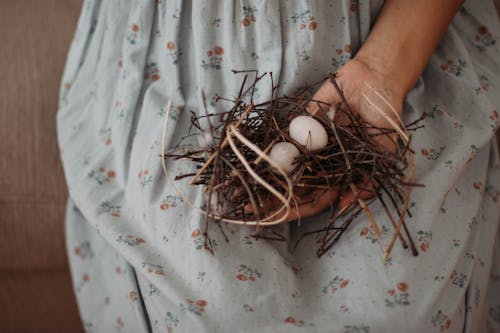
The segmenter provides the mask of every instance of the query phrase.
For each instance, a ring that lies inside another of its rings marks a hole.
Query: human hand
[[[368,60],[354,58],[344,65],[336,74],[336,81],[353,112],[357,113],[362,119],[377,128],[386,129],[392,129],[396,126],[401,126],[402,108],[404,93],[393,79],[369,64]],[[333,186],[327,190],[322,189],[305,192],[303,188],[295,191],[294,205],[286,217],[285,222],[316,215],[324,211],[336,203],[337,209],[341,209],[349,205],[355,200],[368,198],[373,196],[374,183],[367,176],[359,186],[352,187],[346,191],[341,193],[339,187]],[[332,82],[327,79],[316,92],[312,99],[319,102],[310,102],[305,109],[312,114],[328,111],[327,104],[333,107],[343,103],[342,99]],[[389,135],[372,136],[374,141],[381,152],[392,152],[397,149],[397,133]],[[349,120],[345,113],[337,112],[333,121],[338,124],[348,124]],[[278,202],[270,202],[268,206],[278,205]],[[276,216],[274,220],[280,219],[285,213]],[[378,130],[372,128],[372,133]]]

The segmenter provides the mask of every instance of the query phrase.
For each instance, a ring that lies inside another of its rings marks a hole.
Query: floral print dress
[[[86,332],[459,332],[500,332],[500,248],[497,239],[500,202],[500,164],[493,134],[499,126],[500,86],[500,28],[492,1],[465,1],[405,103],[404,118],[409,123],[425,114],[424,127],[414,133],[417,181],[426,187],[413,190],[408,226],[421,252],[416,258],[397,245],[386,263],[382,258],[382,247],[391,235],[382,208],[374,204],[372,213],[386,231],[378,241],[364,216],[355,221],[331,251],[317,259],[315,238],[305,238],[293,254],[288,251],[288,243],[252,238],[253,228],[231,225],[224,226],[229,242],[212,228],[214,255],[203,245],[204,217],[190,208],[164,178],[160,163],[162,124],[169,98],[173,104],[165,141],[170,148],[188,131],[191,112],[203,113],[202,90],[206,94],[208,112],[222,112],[224,105],[211,100],[217,94],[229,97],[236,95],[242,78],[230,71],[252,69],[272,73],[281,86],[279,93],[290,95],[344,65],[363,44],[383,1],[355,0],[316,1],[310,0],[275,1],[253,0],[217,1],[167,0],[85,0],[63,76],[57,121],[59,145],[69,192],[66,221],[67,242],[73,282]],[[328,216],[324,214],[301,221],[300,231],[316,230]],[[203,205],[200,187],[181,188],[194,203]],[[292,241],[298,233],[297,221],[279,227]],[[269,83],[263,81],[256,92],[256,99],[269,100]]]

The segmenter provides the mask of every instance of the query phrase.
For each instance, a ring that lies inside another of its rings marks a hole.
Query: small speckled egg
[[[277,142],[271,149],[269,156],[273,161],[277,164],[286,172],[291,172],[295,167],[293,163],[296,157],[300,156],[300,152],[294,144],[287,142]]]
[[[307,147],[310,150],[315,150],[320,149],[326,147],[328,141],[328,137],[327,133],[325,129],[319,121],[310,116],[307,116],[299,116],[295,118],[290,122],[289,127],[289,133],[290,137],[302,145]]]

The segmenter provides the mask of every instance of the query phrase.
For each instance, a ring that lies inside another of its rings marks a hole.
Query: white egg
[[[291,171],[296,167],[293,163],[296,157],[300,156],[300,153],[297,147],[291,143],[287,142],[277,142],[271,149],[269,156],[273,161],[277,163],[286,173]]]
[[[290,137],[302,145],[307,147],[310,150],[315,150],[320,149],[326,147],[328,140],[328,136],[326,131],[319,121],[310,116],[304,116],[299,116],[295,118],[290,122],[289,127],[289,133]]]

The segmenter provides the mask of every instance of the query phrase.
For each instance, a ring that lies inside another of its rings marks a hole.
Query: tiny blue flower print
[[[432,316],[431,321],[433,327],[441,329],[440,330],[440,332],[444,332],[444,331],[448,330],[452,323],[448,316],[444,314],[442,310],[439,310]]]
[[[236,278],[240,281],[255,281],[257,277],[258,279],[262,278],[262,273],[260,272],[256,269],[243,264],[240,264],[237,270],[238,275],[237,273]]]
[[[408,284],[405,282],[399,282],[396,287],[395,289],[391,289],[387,291],[390,297],[385,299],[385,305],[388,307],[393,308],[399,306],[406,306],[410,305],[409,297],[409,293],[407,292],[409,288]]]
[[[149,170],[146,169],[138,171],[138,175],[139,183],[143,188],[153,183],[153,177],[149,174]]]
[[[474,43],[477,49],[481,51],[483,51],[488,47],[492,46],[496,44],[496,41],[489,30],[486,26],[483,25],[478,28],[476,35],[474,37]]]
[[[318,24],[311,12],[311,10],[307,9],[305,10],[297,13],[292,16],[291,18],[293,22],[298,24],[300,30],[301,29],[302,30],[307,28],[310,30],[316,30]]]
[[[350,44],[346,44],[343,48],[337,48],[336,51],[337,56],[333,57],[332,60],[331,64],[335,71],[336,70],[337,70],[347,63],[351,58],[351,53],[352,49]]]
[[[99,133],[100,141],[105,145],[109,145],[112,143],[111,136],[111,128],[109,127],[107,128],[103,128],[99,129]]]
[[[183,200],[180,196],[176,195],[167,195],[162,201],[160,205],[160,209],[163,210],[168,210],[169,208],[173,208],[177,207],[179,202],[183,202]]]
[[[145,80],[149,79],[152,81],[156,81],[160,79],[159,71],[158,66],[156,62],[151,62],[147,64],[146,65],[144,69],[144,78]]]
[[[218,17],[216,18],[214,18],[211,22],[212,26],[217,27],[215,28],[219,28],[222,21],[222,19]]]
[[[444,113],[439,104],[434,104],[429,112],[424,112],[424,117],[428,117],[432,119],[436,119],[439,115],[439,117],[443,116]]]
[[[191,236],[195,245],[196,245],[195,249],[198,250],[202,250],[202,249],[207,252],[212,253],[213,249],[214,251],[218,245],[217,241],[213,239],[208,239],[207,242],[211,244],[205,244],[205,239],[200,229],[196,229],[192,232]]]
[[[476,88],[475,91],[478,96],[484,92],[489,90],[489,81],[487,76],[483,74],[484,75],[479,75],[479,79],[480,87]]]
[[[349,279],[345,279],[337,275],[332,279],[330,280],[326,286],[322,287],[321,292],[325,294],[334,294],[336,293],[338,289],[342,289],[346,287],[349,283]]]
[[[100,185],[104,185],[104,184],[112,181],[116,176],[115,170],[107,169],[105,167],[101,167],[98,169],[91,170],[88,174],[89,179],[93,179],[96,183]]]
[[[488,184],[485,188],[485,192],[488,196],[494,203],[498,203],[499,201],[500,195],[500,191],[493,186],[489,185]]]
[[[422,148],[421,151],[422,155],[428,159],[429,160],[437,160],[445,149],[446,149],[446,146],[442,146],[437,150],[434,148]]]
[[[202,61],[202,68],[206,70],[212,69],[219,70],[222,68],[221,64],[223,60],[222,56],[224,52],[223,48],[219,46],[215,46],[213,50],[208,50],[206,54],[208,58],[209,59],[203,60]]]
[[[467,275],[463,273],[459,273],[455,270],[454,270],[450,278],[452,284],[459,287],[460,288],[464,288],[466,284],[467,280]]]
[[[142,267],[146,269],[147,273],[163,276],[165,275],[165,274],[163,266],[147,262],[143,262],[142,265]]]
[[[169,112],[169,118],[173,120],[178,120],[180,114],[184,108],[184,106],[182,105],[175,106],[177,107],[172,106]],[[166,109],[165,107],[161,107],[157,114],[161,117],[164,117],[166,113]]]
[[[155,295],[159,295],[160,294],[159,290],[154,284],[150,283],[149,286],[149,293],[148,291],[149,296]]]
[[[113,204],[109,201],[103,201],[100,206],[101,211],[108,214],[113,217],[120,217],[121,213],[121,207],[122,206]]]
[[[459,60],[449,60],[446,62],[441,64],[440,66],[441,70],[450,74],[454,75],[458,77],[462,75],[463,71],[466,66],[466,62],[461,59],[457,59]]]
[[[353,325],[345,325],[342,332],[345,333],[369,333],[370,331],[370,327],[365,325],[359,325],[361,326]]]
[[[254,312],[254,309],[248,304],[243,304],[243,308],[245,312]]]
[[[137,246],[141,244],[145,243],[145,241],[143,238],[132,236],[134,235],[127,235],[125,236],[119,235],[117,239],[115,240],[119,243],[124,243],[130,246]]]
[[[135,45],[137,42],[138,35],[139,31],[139,26],[135,23],[131,25],[127,31],[126,38],[126,39],[131,45]]]
[[[168,41],[166,45],[168,52],[168,56],[172,61],[173,64],[176,65],[179,63],[179,59],[182,55],[183,54],[180,48],[177,48],[176,44],[172,41]]]
[[[191,299],[186,299],[185,303],[180,303],[180,307],[182,311],[186,311],[190,312],[199,316],[201,316],[205,310],[207,305],[207,301],[203,299],[199,299],[195,301]]]
[[[419,243],[419,248],[424,252],[426,252],[429,247],[430,242],[432,239],[432,232],[430,231],[424,230],[420,230],[418,231],[417,232],[417,240]]]
[[[91,244],[89,241],[86,240],[81,242],[78,246],[75,246],[73,250],[74,254],[78,256],[82,259],[90,259],[94,257],[94,253],[92,249]]]
[[[172,333],[174,332],[174,328],[178,326],[179,322],[178,317],[173,314],[172,313],[167,311],[165,316],[165,320],[164,321],[166,326],[167,332],[168,333]]]
[[[241,10],[242,14],[241,23],[244,27],[248,27],[251,23],[255,23],[256,21],[256,17],[255,15],[258,10],[255,6],[242,6]]]

